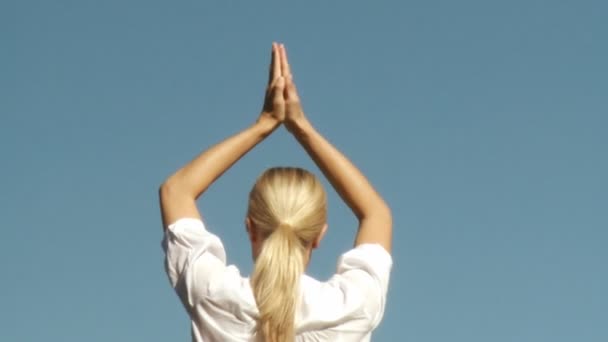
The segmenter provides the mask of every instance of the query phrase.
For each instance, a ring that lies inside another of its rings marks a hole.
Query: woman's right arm
[[[368,243],[379,244],[389,252],[391,251],[392,231],[392,215],[389,207],[382,198],[355,165],[351,162],[336,148],[317,131],[304,115],[296,88],[293,82],[285,50],[281,48],[281,54],[283,73],[286,78],[285,98],[286,104],[286,115],[284,123],[286,127],[294,136],[308,153],[324,174],[341,197],[351,209],[358,219],[359,227],[355,242],[355,246]]]

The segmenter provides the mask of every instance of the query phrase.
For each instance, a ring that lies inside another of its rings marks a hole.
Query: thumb
[[[289,81],[286,85],[285,88],[285,92],[286,98],[293,100],[298,100],[298,93],[295,85],[293,82]]]
[[[275,94],[281,93],[285,87],[285,77],[281,76],[279,76],[276,80],[275,84],[274,85],[275,90]]]
[[[273,89],[274,94],[274,98],[277,99],[282,98],[284,89],[285,87],[285,80],[283,76],[280,76],[276,81],[276,82],[274,86],[275,89]]]
[[[279,76],[279,78],[278,78],[276,86],[281,88],[285,86],[285,78],[283,76]]]

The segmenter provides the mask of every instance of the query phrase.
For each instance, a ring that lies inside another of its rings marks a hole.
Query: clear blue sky
[[[511,341],[592,342],[608,341],[608,98],[608,21],[605,1],[302,1],[298,2],[208,1],[20,1],[0,1],[0,154],[1,158],[0,341],[189,341],[189,322],[163,271],[157,189],[163,179],[199,152],[253,122],[260,110],[271,41],[286,42],[306,112],[317,127],[362,169],[392,206],[395,218],[394,267],[385,318],[375,334],[374,341],[461,342]],[[247,192],[258,174],[272,165],[298,165],[319,172],[288,134],[282,129],[242,160],[211,188],[198,205],[212,230],[224,240],[229,259],[247,273],[252,269],[243,223]],[[325,279],[333,273],[337,257],[351,246],[357,223],[333,191],[329,191],[330,232],[312,262],[310,274]]]

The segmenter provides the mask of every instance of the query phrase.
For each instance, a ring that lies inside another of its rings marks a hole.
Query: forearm
[[[301,119],[293,123],[289,128],[299,142],[315,162],[341,197],[351,209],[360,221],[372,215],[385,215],[390,216],[390,211],[386,203],[376,191],[366,178],[354,164],[319,133],[304,116]]]
[[[172,193],[178,193],[196,199],[219,177],[237,161],[266,137],[277,127],[277,123],[271,120],[262,118],[254,124],[205,151],[190,162],[167,179],[163,185],[164,188],[170,188]]]

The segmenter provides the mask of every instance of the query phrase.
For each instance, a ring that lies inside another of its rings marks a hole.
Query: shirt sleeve
[[[377,244],[362,244],[342,255],[338,262],[337,272],[336,276],[340,278],[342,282],[347,282],[349,288],[356,288],[356,292],[363,297],[361,302],[362,308],[368,318],[372,329],[378,325],[382,318],[384,311],[390,276],[393,261],[391,255],[381,246]]]
[[[175,289],[184,305],[192,304],[190,297],[190,290],[192,285],[193,267],[196,263],[196,273],[201,274],[209,278],[226,268],[226,255],[224,247],[219,238],[215,235],[206,230],[204,223],[200,219],[188,218],[182,218],[171,224],[166,229],[164,238],[162,242],[162,246],[165,253],[165,269],[172,287]]]

